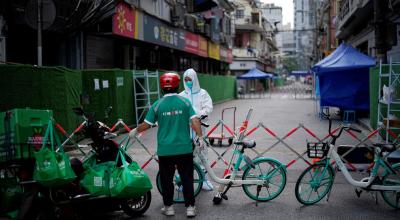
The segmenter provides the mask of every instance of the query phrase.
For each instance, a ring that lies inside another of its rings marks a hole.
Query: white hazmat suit
[[[212,100],[210,96],[207,91],[201,88],[198,79],[196,71],[192,69],[189,69],[184,72],[183,79],[187,77],[191,79],[192,83],[192,87],[190,88],[185,81],[184,86],[185,90],[178,94],[190,100],[194,109],[196,113],[199,117],[203,115],[209,115],[213,109],[213,105]],[[206,177],[203,183],[203,189],[208,190],[213,190],[213,187],[210,181]],[[201,152],[205,158],[208,158],[207,148],[206,150]],[[203,126],[202,129],[204,136],[205,134],[205,130]],[[195,160],[199,163],[200,161],[196,156]],[[193,134],[195,133],[192,131],[190,132]]]

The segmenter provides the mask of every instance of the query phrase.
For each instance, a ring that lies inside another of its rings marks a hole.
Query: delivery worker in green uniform
[[[190,126],[192,125],[200,140],[200,147],[204,149],[205,145],[203,138],[199,120],[189,100],[177,94],[180,81],[179,75],[175,73],[165,73],[160,78],[160,83],[164,96],[152,105],[143,123],[129,133],[129,137],[134,137],[138,133],[142,132],[148,129],[157,122],[158,126],[157,140],[158,142],[157,153],[159,160],[159,166],[162,192],[164,206],[161,210],[164,215],[170,216],[175,215],[175,211],[173,207],[173,197],[174,191],[173,178],[176,167],[183,183],[183,191],[188,217],[194,217],[196,214],[193,183],[193,149],[192,140],[190,134]]]

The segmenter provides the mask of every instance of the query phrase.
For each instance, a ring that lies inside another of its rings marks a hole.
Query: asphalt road
[[[279,197],[269,202],[257,204],[245,195],[241,187],[233,188],[227,193],[229,200],[213,206],[212,199],[215,193],[203,191],[196,198],[196,204],[198,211],[197,219],[284,219],[349,219],[353,220],[360,219],[400,219],[400,211],[396,211],[386,205],[380,195],[372,194],[366,192],[362,193],[360,198],[357,198],[354,188],[345,181],[343,175],[339,173],[335,181],[329,201],[323,200],[315,205],[306,207],[297,202],[294,192],[294,186],[299,175],[306,167],[306,163],[300,159],[287,169],[287,176],[288,180],[285,189]],[[221,111],[227,107],[236,107],[236,128],[243,121],[249,108],[253,108],[253,113],[249,123],[249,128],[253,128],[261,123],[275,133],[279,137],[283,137],[293,129],[301,125],[307,128],[321,138],[327,135],[328,124],[326,120],[321,120],[316,116],[314,100],[301,100],[283,99],[273,95],[270,99],[258,99],[236,100],[215,105],[213,113],[209,117],[208,123],[214,126],[221,118]],[[137,219],[171,219],[161,214],[162,200],[160,195],[155,186],[155,176],[158,170],[158,164],[153,160],[144,169],[149,175],[153,181],[152,202],[150,207],[143,217]],[[284,140],[295,151],[301,153],[305,150],[307,140],[316,140],[301,127]],[[275,158],[285,164],[290,163],[298,155],[283,144],[279,143],[263,156]],[[263,152],[275,143],[277,139],[268,134],[262,129],[258,129],[248,137],[257,141],[256,151]],[[150,157],[141,146],[136,143],[129,147],[129,151],[140,164],[144,164]],[[151,152],[155,152],[156,140],[156,127],[140,137],[144,144]],[[176,219],[186,219],[184,204],[176,204]],[[233,127],[234,112],[228,109],[224,115],[224,120],[229,127]],[[348,134],[344,134],[337,144],[355,144],[358,142]],[[115,213],[104,218],[111,219],[130,219],[125,214]],[[221,176],[225,167],[220,161],[215,168],[216,175]],[[225,151],[226,147],[213,147],[219,152]],[[364,130],[360,137],[368,136],[369,131]],[[246,151],[252,159],[256,154],[251,151]],[[354,173],[356,179],[361,179],[362,174]],[[215,155],[210,151],[211,162],[215,159]],[[224,157],[229,161],[231,153]],[[214,133],[221,133],[220,127]],[[335,121],[334,126],[338,125],[339,121]]]

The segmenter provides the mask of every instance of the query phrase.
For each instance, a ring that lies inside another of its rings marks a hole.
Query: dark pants
[[[172,206],[173,202],[174,189],[173,180],[176,167],[182,181],[184,198],[186,207],[190,206],[194,206],[195,201],[194,197],[193,178],[193,153],[188,154],[179,155],[171,156],[159,156],[159,164],[160,176],[163,200],[165,206]]]

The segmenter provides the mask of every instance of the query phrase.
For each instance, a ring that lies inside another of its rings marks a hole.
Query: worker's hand
[[[129,133],[129,137],[133,139],[135,139],[137,135],[137,128],[132,129]]]

